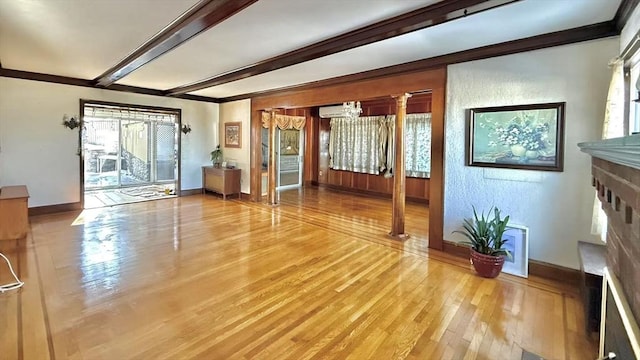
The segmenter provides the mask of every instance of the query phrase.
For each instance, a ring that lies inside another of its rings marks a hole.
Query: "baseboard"
[[[468,246],[460,244],[455,242],[443,240],[443,252],[459,257],[467,259],[470,257],[470,251]]]
[[[197,195],[202,194],[202,188],[198,188],[194,189],[180,190],[180,196],[186,196]]]
[[[580,271],[576,269],[573,269],[536,260],[531,260],[530,258],[528,265],[529,274],[540,277],[559,281],[574,286],[579,286],[580,280]]]
[[[241,192],[240,196],[240,200],[246,201],[250,201],[251,199],[250,194],[244,193]]]
[[[28,210],[28,215],[33,216],[49,214],[64,212],[82,210],[81,202],[75,202],[73,203],[68,203],[51,205],[35,207],[30,207]]]
[[[536,260],[529,259],[528,266],[529,275],[537,276],[543,278],[559,281],[574,286],[579,286],[580,273],[579,270],[569,268]],[[467,259],[469,258],[469,247],[455,242],[444,240],[443,243],[443,252],[459,257]]]

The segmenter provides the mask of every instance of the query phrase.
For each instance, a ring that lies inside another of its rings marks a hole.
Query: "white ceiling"
[[[131,52],[198,1],[190,0],[0,0],[0,60],[4,68],[90,79],[97,77]],[[432,0],[260,0],[239,13],[122,79],[117,83],[163,90],[190,83],[243,67],[436,2]],[[518,2],[455,20],[429,28],[237,81],[198,91],[192,94],[214,97],[224,97],[294,85],[335,77],[546,33],[611,20],[622,0],[523,0]]]

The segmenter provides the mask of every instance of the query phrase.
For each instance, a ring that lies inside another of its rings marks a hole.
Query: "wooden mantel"
[[[623,137],[592,142],[586,142],[578,144],[582,152],[592,155],[592,184],[596,189],[598,197],[608,218],[606,252],[606,265],[619,281],[636,321],[640,320],[640,252],[640,134]]]

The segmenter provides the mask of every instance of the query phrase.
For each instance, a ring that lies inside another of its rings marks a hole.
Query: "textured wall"
[[[80,197],[79,159],[76,153],[78,145],[78,129],[71,131],[61,125],[63,115],[79,115],[79,99],[108,101],[132,104],[178,108],[182,109],[182,123],[191,125],[193,131],[187,135],[182,135],[182,189],[201,188],[201,166],[209,164],[209,149],[217,142],[218,132],[218,104],[208,103],[74,86],[7,78],[0,78],[0,185],[27,184],[31,197],[28,202],[31,207],[78,202]]]
[[[231,161],[235,162],[237,167],[241,169],[241,192],[248,194],[250,193],[250,132],[251,110],[251,100],[247,99],[226,103],[220,104],[220,143],[223,150],[223,156],[225,161]],[[242,133],[241,148],[224,148],[224,122],[242,122]]]
[[[446,118],[444,233],[445,239],[459,241],[463,238],[451,232],[460,227],[463,219],[472,215],[472,204],[484,211],[495,205],[511,216],[511,223],[529,226],[530,231],[530,258],[572,268],[578,268],[577,240],[598,240],[590,234],[593,193],[591,187],[590,158],[578,150],[577,142],[599,139],[610,75],[607,62],[618,53],[619,38],[610,38],[448,66]],[[468,108],[509,105],[541,103],[566,101],[564,172],[550,172],[472,167],[465,166],[465,115]]]

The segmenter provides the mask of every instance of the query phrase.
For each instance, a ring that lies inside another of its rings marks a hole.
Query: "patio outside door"
[[[175,115],[165,114],[158,115],[128,110],[124,112],[120,110],[86,107],[83,120],[82,145],[84,156],[84,182],[85,190],[95,190],[157,184],[175,184],[177,180],[178,126],[175,120]]]

